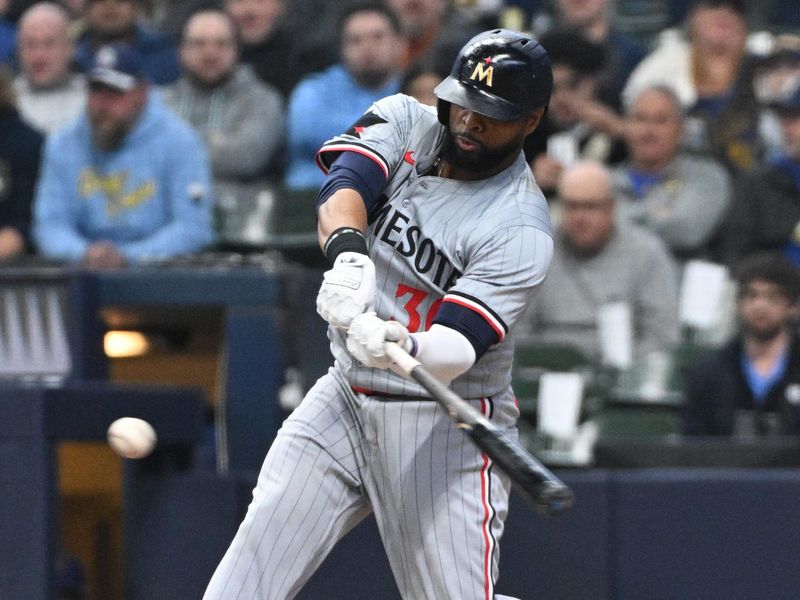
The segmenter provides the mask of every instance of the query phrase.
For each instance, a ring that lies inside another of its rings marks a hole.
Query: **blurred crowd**
[[[678,266],[698,257],[731,266],[755,249],[778,249],[800,264],[800,250],[794,228],[800,218],[797,116],[800,111],[800,13],[787,1],[774,0],[753,6],[737,0],[407,0],[322,2],[318,0],[65,0],[61,2],[0,1],[2,136],[0,140],[0,257],[7,258],[26,252],[103,267],[194,252],[241,238],[251,216],[268,229],[263,189],[316,190],[324,179],[314,155],[324,141],[349,127],[375,99],[401,91],[434,105],[433,87],[448,73],[457,49],[477,31],[498,26],[532,31],[548,50],[554,67],[555,93],[545,120],[526,145],[526,157],[559,222],[564,203],[559,201],[558,185],[566,168],[588,159],[609,168],[616,215],[658,236]],[[107,74],[122,73],[123,84]]]
[[[765,253],[800,268],[800,11],[795,0],[484,0],[339,0],[65,0],[61,3],[0,0],[0,260],[33,255],[105,269],[219,248],[246,239],[256,243],[270,227],[269,204],[282,194],[317,191],[324,178],[314,156],[324,141],[350,127],[374,100],[400,91],[435,106],[434,88],[448,73],[457,50],[478,31],[500,26],[533,32],[550,54],[554,76],[553,99],[540,127],[526,141],[525,156],[550,205],[559,247],[553,268],[519,334],[523,338],[573,343],[596,360],[604,360],[599,311],[625,316],[630,329],[630,360],[676,347],[683,338],[680,303],[686,268],[699,262],[720,266],[732,279],[754,254]],[[621,304],[623,313],[604,310]]]

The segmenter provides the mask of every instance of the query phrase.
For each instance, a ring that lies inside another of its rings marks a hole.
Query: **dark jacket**
[[[702,436],[721,435],[725,436],[734,434],[736,412],[743,410],[753,411],[757,433],[766,433],[759,430],[759,424],[764,422],[765,413],[777,414],[780,425],[780,434],[800,434],[800,340],[796,337],[792,340],[789,359],[784,377],[769,391],[763,407],[757,407],[741,367],[742,340],[739,336],[727,345],[707,356],[694,366],[689,372],[685,389],[684,434]]]
[[[43,139],[41,135],[23,122],[15,111],[0,113],[0,227],[14,227],[28,240],[34,191],[39,171]]]
[[[722,255],[723,261],[730,265],[734,265],[742,258],[757,250],[780,250],[791,238],[796,225],[800,220],[800,190],[791,174],[785,169],[777,165],[766,165],[752,173],[741,177],[734,186],[734,196],[729,217],[723,232]]]

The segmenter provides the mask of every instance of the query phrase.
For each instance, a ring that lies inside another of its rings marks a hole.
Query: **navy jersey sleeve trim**
[[[386,182],[383,171],[373,160],[361,154],[349,151],[340,154],[331,167],[317,197],[317,209],[333,195],[339,189],[353,189],[359,193],[364,202],[368,213],[373,209]]]
[[[508,332],[508,327],[500,316],[486,304],[478,298],[462,292],[450,292],[444,298],[444,302],[453,302],[458,303],[477,312],[489,323],[492,328],[496,330],[501,341]]]
[[[379,153],[365,145],[354,141],[333,141],[325,144],[318,152],[316,156],[316,160],[317,164],[323,172],[327,174],[330,168],[342,152],[348,151],[360,154],[369,158],[378,164],[383,172],[385,179],[388,179],[390,173],[388,163]]]
[[[502,329],[498,329],[495,324],[487,320],[484,314],[465,304],[459,299],[454,299],[450,294],[444,298],[433,321],[434,324],[439,324],[455,330],[464,335],[473,347],[477,360],[491,347],[503,339],[504,333]]]

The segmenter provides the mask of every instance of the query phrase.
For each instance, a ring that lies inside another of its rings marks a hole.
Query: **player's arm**
[[[410,334],[403,325],[395,321],[385,321],[377,317],[374,312],[367,312],[354,318],[348,333],[347,346],[351,354],[365,366],[376,368],[390,368],[391,362],[386,352],[385,345],[387,341],[396,342],[419,361],[434,377],[447,384],[470,368],[476,360],[475,350],[467,338],[456,330],[442,325],[434,324],[429,331]]]
[[[375,268],[369,256],[365,235],[367,224],[367,214],[376,201],[385,183],[384,171],[367,157],[351,152],[344,152],[333,164],[321,189],[317,201],[318,237],[320,245],[331,267],[325,274],[317,299],[317,312],[328,322],[337,327],[348,328],[355,317],[369,309],[374,304],[375,286]]]

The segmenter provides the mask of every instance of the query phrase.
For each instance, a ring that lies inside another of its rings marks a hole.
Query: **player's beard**
[[[467,135],[459,134],[478,146],[477,150],[466,152],[456,144],[454,135],[450,130],[446,130],[441,155],[445,161],[461,169],[478,172],[492,171],[507,160],[509,156],[520,152],[519,143],[515,141],[497,148],[490,149]]]

